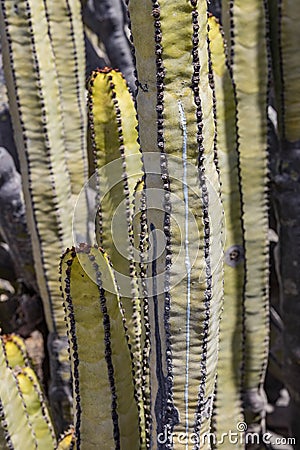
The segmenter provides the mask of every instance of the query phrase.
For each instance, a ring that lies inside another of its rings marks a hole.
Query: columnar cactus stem
[[[0,205],[1,209],[0,224],[0,231],[3,238],[9,246],[9,250],[15,267],[15,271],[20,279],[28,289],[34,292],[38,292],[37,282],[35,276],[31,242],[28,233],[28,229],[26,221],[26,214],[23,194],[22,189],[22,182],[20,174],[17,171],[12,157],[5,148],[0,147]]]
[[[25,0],[16,4],[10,0],[2,0],[0,11],[2,45],[9,100],[22,175],[28,226],[31,236],[35,266],[39,290],[43,301],[46,319],[50,334],[48,343],[51,360],[51,401],[57,405],[58,418],[65,410],[65,420],[68,421],[67,403],[70,399],[69,390],[69,372],[65,333],[65,326],[55,262],[66,247],[72,245],[72,223],[71,219],[76,198],[72,194],[78,193],[82,186],[86,169],[86,163],[82,153],[85,147],[84,67],[83,38],[79,2],[59,2],[52,11],[52,2]],[[55,24],[56,20],[62,20],[61,24],[65,24],[65,44],[70,52],[66,55],[64,46],[59,45],[55,36],[62,33],[56,31]],[[62,71],[62,58],[70,58],[70,53],[74,60],[72,74],[73,84]],[[57,12],[58,5],[64,13],[58,17]],[[73,31],[78,24],[79,34]],[[57,426],[64,427],[65,423]]]
[[[62,287],[69,337],[73,379],[76,446],[77,450],[84,449],[137,449],[142,448],[140,440],[141,430],[139,424],[139,405],[136,401],[136,392],[132,376],[133,362],[133,356],[129,348],[126,336],[128,332],[125,321],[123,309],[119,296],[113,270],[110,266],[106,255],[100,250],[83,245],[79,249],[66,251],[61,263]]]
[[[85,85],[85,52],[84,45],[83,26],[81,14],[81,3],[77,0],[51,1],[45,1],[45,8],[48,26],[49,35],[54,55],[60,94],[65,144],[66,160],[68,169],[70,174],[71,192],[77,197],[87,179],[87,139],[86,135],[87,123]],[[68,61],[68,70],[66,70],[66,61]],[[79,143],[74,146],[74,142]]]
[[[161,449],[182,448],[182,442],[175,437],[182,432],[185,437],[185,448],[211,448],[204,436],[210,429],[212,405],[215,385],[219,322],[222,299],[222,252],[221,237],[223,210],[219,200],[219,181],[215,163],[213,105],[208,73],[206,2],[131,1],[129,5],[131,28],[136,57],[139,91],[137,97],[137,107],[139,122],[139,132],[146,174],[146,189],[147,219],[152,235],[152,263],[148,265],[149,316],[151,333],[150,376],[151,402],[151,434],[149,438],[149,447]],[[159,231],[164,233],[166,245],[162,249],[158,244]],[[151,194],[152,188],[160,192],[155,198]],[[157,152],[156,160],[151,152]]]
[[[41,450],[48,450],[56,447],[56,439],[54,430],[43,394],[36,376],[33,370],[29,367],[24,367],[15,369],[15,376],[26,407],[27,414],[32,425],[32,430],[36,438],[37,444],[37,448]]]
[[[35,264],[39,287],[44,303],[46,317],[49,330],[64,334],[65,330],[58,289],[56,270],[51,260],[62,251],[71,242],[71,228],[70,219],[72,212],[71,196],[68,172],[64,152],[64,144],[59,90],[53,53],[47,30],[47,21],[44,8],[39,2],[21,1],[14,9],[14,2],[3,0],[1,4],[1,17],[3,49],[9,98],[17,146],[22,169],[27,218],[32,239]]]
[[[24,342],[16,336],[12,335],[10,336],[1,336],[0,341],[0,357],[1,383],[0,387],[1,409],[2,420],[4,421],[4,432],[7,440],[8,448],[12,448],[16,450],[27,449],[48,450],[56,447],[56,438],[44,396],[34,371],[30,368]]]
[[[96,234],[97,242],[109,255],[116,274],[128,329],[129,341],[134,358],[135,377],[138,381],[141,377],[142,363],[142,353],[145,337],[145,332],[141,324],[141,318],[143,306],[140,301],[143,297],[140,284],[137,277],[139,269],[138,265],[140,258],[134,242],[133,226],[135,210],[135,187],[143,175],[141,156],[138,142],[136,113],[133,101],[123,77],[119,72],[106,68],[92,74],[89,84],[89,118],[92,142],[94,152],[95,174],[97,182],[97,195],[96,204],[98,211],[96,218]],[[139,386],[138,396],[143,395]]]
[[[236,117],[236,101],[230,72],[226,59],[223,38],[219,23],[214,17],[209,17],[209,45],[211,56],[211,63],[216,101],[217,144],[218,160],[222,189],[221,193],[225,216],[225,246],[224,283],[224,307],[220,327],[220,341],[216,395],[214,407],[213,423],[217,441],[216,448],[239,448],[243,450],[244,446],[241,441],[234,443],[222,438],[230,430],[235,430],[238,423],[243,421],[242,391],[243,330],[243,299],[244,277],[244,262],[243,233],[241,220],[242,212],[238,163],[238,151]]]
[[[268,355],[269,327],[268,271],[269,267],[268,250],[268,216],[267,193],[267,104],[269,83],[268,72],[268,62],[266,32],[266,12],[264,2],[251,0],[247,1],[234,0],[230,2],[231,26],[229,39],[231,38],[232,69],[237,99],[237,120],[239,136],[241,187],[243,199],[243,220],[245,231],[245,248],[246,266],[244,336],[245,354],[243,390],[248,424],[259,422],[259,418],[265,415],[266,400],[263,390],[263,385]],[[251,117],[251,126],[249,126],[249,117]]]

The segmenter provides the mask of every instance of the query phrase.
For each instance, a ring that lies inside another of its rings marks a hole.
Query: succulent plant
[[[1,233],[9,243],[17,271],[24,271],[24,282],[42,298],[49,334],[50,387],[49,392],[50,408],[21,341],[17,336],[0,335],[0,448],[29,449],[176,449],[246,448],[242,439],[236,444],[222,438],[231,430],[263,433],[267,399],[263,388],[268,358],[269,335],[268,150],[268,109],[273,79],[278,113],[280,147],[278,173],[271,174],[280,229],[280,245],[279,256],[287,383],[296,417],[299,410],[298,362],[299,340],[296,323],[298,304],[297,214],[299,125],[296,119],[299,107],[299,61],[297,49],[299,6],[290,1],[222,1],[223,30],[216,18],[207,15],[207,1],[127,0],[127,9],[136,80],[135,91],[128,46],[122,37],[124,74],[110,67],[94,70],[85,86],[85,37],[80,0],[49,1],[45,0],[0,0],[1,41],[8,97],[20,165],[24,199],[20,190],[20,178],[4,149],[5,164],[1,169],[0,200],[2,208]],[[84,2],[85,21],[112,49],[111,60],[124,25],[124,4],[102,0]],[[29,230],[31,242],[23,245],[18,229]],[[21,220],[10,224],[4,227],[9,214]],[[5,189],[12,184],[17,187],[10,197]],[[220,1],[209,6],[220,12]],[[115,26],[110,35],[106,32],[112,22]],[[103,30],[97,27],[103,18]]]

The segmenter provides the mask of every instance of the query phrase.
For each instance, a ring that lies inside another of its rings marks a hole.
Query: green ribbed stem
[[[11,336],[3,336],[0,340],[0,366],[1,378],[0,395],[2,411],[2,417],[4,421],[4,431],[8,444],[8,448],[12,448],[15,450],[50,450],[56,448],[56,438],[45,399],[37,378],[34,372],[28,365],[28,357],[25,349],[25,345],[20,338],[13,335]]]
[[[17,3],[10,0],[2,0],[0,10],[1,34],[5,73],[16,143],[20,161],[28,227],[31,234],[35,267],[39,289],[43,302],[47,325],[50,333],[48,345],[51,358],[50,365],[51,373],[50,396],[58,423],[60,416],[64,416],[58,427],[61,431],[70,420],[69,402],[70,398],[70,372],[66,347],[65,328],[64,317],[57,274],[57,262],[63,250],[72,244],[72,216],[77,194],[80,190],[85,179],[86,166],[85,143],[84,59],[82,25],[80,19],[80,1],[57,2],[56,8],[52,1],[48,3],[41,0],[23,0]],[[71,57],[71,73],[70,78],[61,65]],[[65,45],[57,44],[62,34],[56,29],[58,19],[63,30]]]
[[[128,345],[126,325],[113,270],[104,252],[95,248],[82,244],[78,250],[68,250],[62,258],[61,267],[62,289],[69,337],[73,382],[75,435],[77,450],[84,449],[140,449],[141,434],[139,416],[139,404],[137,400],[135,385],[133,378],[133,356]]]
[[[220,25],[214,17],[210,17],[208,21],[209,25],[209,46],[211,54],[211,65],[213,77],[216,103],[217,147],[220,176],[222,187],[222,199],[225,215],[225,233],[224,296],[224,305],[220,327],[220,337],[216,396],[214,404],[213,426],[217,440],[216,448],[229,449],[243,449],[244,445],[239,441],[235,443],[231,442],[226,438],[222,440],[222,435],[230,430],[235,431],[238,423],[244,421],[241,395],[242,377],[243,343],[243,299],[244,277],[244,259],[243,234],[241,218],[242,212],[238,163],[238,152],[236,118],[236,106],[234,90],[230,73],[225,56],[224,42]]]
[[[48,32],[54,56],[60,96],[64,144],[64,150],[66,158],[66,163],[70,177],[70,184],[72,199],[72,205],[76,204],[77,197],[87,180],[88,174],[87,139],[87,114],[85,80],[85,52],[81,4],[80,0],[44,0],[48,28]],[[83,241],[88,241],[87,224],[87,217],[83,212],[87,210],[81,203],[81,214],[75,218],[82,223],[80,229],[86,232],[79,237]],[[68,61],[68,67],[66,71],[66,61]]]
[[[53,263],[67,245],[71,243],[71,226],[72,208],[69,178],[64,151],[64,145],[59,88],[52,46],[47,31],[47,21],[43,1],[20,1],[15,9],[13,1],[3,0],[1,4],[1,24],[4,31],[1,35],[5,65],[5,72],[12,117],[21,166],[28,224],[32,237],[35,265],[40,292],[42,297],[49,331],[65,332],[57,279],[57,269]]]
[[[152,403],[151,415],[149,419],[148,442],[160,449],[172,448],[170,433],[188,433],[186,448],[194,448],[190,435],[195,432],[201,442],[210,428],[213,395],[215,386],[219,321],[222,302],[222,251],[221,236],[223,211],[219,197],[220,187],[215,163],[214,144],[214,126],[212,93],[209,87],[207,37],[206,2],[129,1],[131,28],[136,60],[139,89],[137,100],[140,139],[146,174],[146,196],[148,228],[152,231],[152,263],[148,265],[149,320],[151,333],[150,374],[150,387]],[[182,448],[182,444],[174,437],[174,449]],[[160,247],[161,231],[165,238],[165,245]],[[210,448],[206,440],[201,448]],[[153,195],[151,189],[156,189],[157,195]],[[156,158],[150,152],[156,152]]]
[[[96,204],[98,209],[96,219],[96,235],[97,243],[108,253],[115,272],[126,319],[129,341],[134,359],[134,369],[138,399],[141,411],[143,411],[142,387],[140,381],[142,374],[142,353],[144,345],[145,330],[142,326],[141,319],[143,305],[142,300],[143,296],[142,287],[138,279],[139,269],[139,245],[135,245],[136,238],[142,239],[143,233],[139,237],[134,234],[133,224],[135,211],[135,192],[136,186],[143,176],[143,172],[140,149],[138,141],[136,113],[133,101],[124,78],[120,72],[106,68],[93,73],[89,81],[89,119],[94,156],[97,195]],[[144,420],[141,414],[141,428],[144,429]]]
[[[264,3],[260,1],[236,0],[230,3],[231,25],[230,33],[232,38],[232,69],[237,101],[237,120],[239,139],[241,189],[243,204],[243,217],[246,265],[244,335],[245,357],[244,363],[243,386],[244,400],[248,425],[258,423],[265,414],[266,398],[263,390],[263,386],[268,356],[269,332],[269,314],[268,281],[269,261],[268,233],[267,174],[268,153],[267,124],[267,106],[269,83],[268,74],[269,70],[268,65],[266,31],[266,12]],[[251,127],[248,121],[251,117]]]
[[[60,440],[57,445],[56,450],[76,450],[76,446],[74,433],[74,429],[72,427],[72,429],[67,431],[62,435]]]

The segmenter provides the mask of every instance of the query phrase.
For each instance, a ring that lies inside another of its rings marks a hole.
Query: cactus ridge
[[[68,337],[70,348],[72,352],[71,355],[73,359],[72,371],[73,377],[73,397],[76,401],[74,411],[74,415],[75,429],[76,439],[78,443],[78,448],[80,448],[80,433],[81,415],[82,411],[80,405],[79,373],[78,369],[79,363],[79,358],[77,350],[76,322],[74,317],[74,313],[71,302],[69,301],[70,291],[70,275],[71,271],[70,267],[72,263],[72,259],[66,260],[67,268],[64,274],[62,272],[62,262],[60,268],[60,273],[61,277],[65,276],[66,278],[64,280],[65,284],[63,298],[65,297],[65,303],[64,305],[67,323],[68,331]],[[69,256],[71,258],[75,258],[76,254],[74,249]],[[68,248],[65,253],[62,257],[61,261],[63,261],[64,256],[70,252]]]
[[[199,13],[197,9],[197,1],[190,1],[193,8],[192,16],[193,36],[193,47],[192,51],[193,65],[192,86],[196,108],[197,134],[197,142],[199,150],[198,156],[199,178],[202,193],[201,198],[203,211],[204,233],[204,248],[206,271],[206,286],[204,294],[204,319],[202,327],[202,332],[203,338],[201,348],[201,359],[200,364],[201,378],[198,395],[198,402],[194,430],[197,435],[200,431],[203,419],[203,409],[205,412],[205,407],[207,400],[205,397],[206,393],[207,363],[208,338],[209,334],[210,310],[212,296],[211,271],[211,266],[209,254],[210,252],[210,231],[208,207],[208,201],[207,190],[204,173],[205,169],[204,164],[204,156],[203,115],[200,95],[199,90],[200,73],[199,44]]]
[[[88,177],[87,144],[87,121],[85,87],[85,56],[81,3],[77,0],[66,0],[62,1],[44,1],[49,37],[55,59],[55,69],[59,87],[64,147],[66,158],[66,163],[69,173],[72,202],[74,206],[81,190]],[[82,212],[88,209],[83,207],[81,214],[76,217],[77,225],[82,230],[87,230],[87,216]],[[84,235],[80,236],[81,240],[89,241],[88,232],[84,231]],[[68,70],[66,73],[66,60],[69,60]],[[84,201],[88,203],[87,196]],[[60,45],[63,40],[64,46]]]
[[[61,101],[63,124],[63,130],[66,155],[66,161],[70,175],[71,191],[73,194],[78,195],[87,177],[87,160],[86,129],[87,121],[85,92],[84,88],[85,84],[85,55],[83,43],[83,32],[80,1],[74,0],[66,0],[62,1],[44,1],[49,37],[55,59],[55,64],[59,86]],[[67,57],[69,61],[68,71],[66,74],[65,65]],[[78,147],[73,145],[75,140],[78,142]],[[62,52],[61,45],[62,39],[64,44]],[[70,101],[70,95],[72,95],[72,101]],[[73,99],[76,99],[75,106]]]
[[[209,183],[213,182],[218,198],[220,194],[218,163],[215,144],[217,136],[215,125],[213,97],[213,91],[209,89],[210,77],[209,68],[211,64],[208,47],[206,14],[204,4],[198,2],[192,3],[193,9],[192,15],[193,37],[192,41],[193,47],[192,54],[194,65],[192,81],[196,111],[199,176],[203,214],[204,252],[206,279],[206,285],[204,293],[204,303],[205,307],[202,336],[202,355],[200,364],[202,376],[198,394],[198,403],[194,428],[194,432],[202,436],[209,430],[212,411],[212,405],[214,393],[216,362],[213,358],[210,349],[218,345],[219,318],[221,313],[222,299],[222,287],[218,280],[219,275],[222,271],[222,264],[217,260],[221,258],[221,247],[217,240],[220,235],[223,224],[223,209],[219,210],[219,218],[215,221],[214,209],[218,206],[213,204],[214,200]],[[204,92],[209,94],[212,109],[209,108],[207,103],[208,99]],[[215,223],[215,230],[211,227]],[[201,445],[201,438],[197,445]]]
[[[154,404],[157,428],[157,434],[165,431],[163,427],[167,426],[171,431],[175,422],[177,422],[177,413],[174,409],[173,394],[173,381],[172,356],[170,339],[171,335],[170,326],[170,304],[171,300],[170,289],[170,270],[172,258],[170,224],[170,216],[172,211],[170,197],[170,183],[168,169],[168,160],[166,154],[164,132],[165,123],[164,108],[165,86],[165,71],[163,55],[161,19],[160,12],[160,1],[152,0],[152,14],[154,21],[155,58],[156,70],[156,117],[157,129],[156,131],[157,147],[160,154],[160,165],[163,194],[163,205],[164,215],[162,225],[166,241],[165,248],[165,260],[164,293],[162,297],[155,295],[156,286],[154,286],[151,303],[153,300],[155,340],[155,354],[156,368],[158,387],[155,405]],[[153,261],[151,277],[155,280],[157,276],[156,267]],[[164,353],[162,355],[161,340],[164,340]],[[150,223],[151,231],[155,231],[155,225]],[[153,253],[153,260],[156,260],[155,256]]]
[[[133,217],[140,213],[139,219],[136,223],[133,230],[133,234],[140,253],[140,258],[138,274],[140,296],[142,300],[141,305],[141,320],[144,332],[141,336],[141,343],[142,355],[141,368],[143,404],[145,425],[145,448],[150,448],[151,413],[150,394],[150,370],[149,361],[151,345],[149,314],[149,299],[146,280],[147,272],[147,261],[146,259],[149,248],[149,239],[147,223],[146,205],[145,180],[143,176],[143,179],[139,180],[136,185],[134,190],[133,213]]]

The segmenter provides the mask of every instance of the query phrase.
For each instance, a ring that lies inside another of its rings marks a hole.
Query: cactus
[[[74,60],[74,69],[71,76],[62,72],[62,58],[57,56],[58,42],[52,35],[56,33],[55,24],[57,20],[56,9],[52,10],[50,2],[22,1],[16,7],[13,1],[2,0],[0,9],[2,45],[10,107],[21,167],[28,225],[31,235],[35,266],[39,290],[43,301],[46,319],[49,331],[49,352],[51,356],[52,384],[50,388],[53,403],[61,403],[65,397],[69,401],[69,370],[66,349],[65,326],[57,276],[57,268],[53,262],[53,258],[57,259],[65,247],[72,244],[72,224],[70,220],[75,200],[71,195],[81,188],[76,183],[83,183],[84,179],[86,156],[81,155],[85,147],[85,124],[83,82],[84,73],[83,46],[82,24],[80,20],[80,9],[77,2],[71,2],[72,8],[63,14],[64,20],[67,50],[71,49]],[[70,419],[67,409],[58,405],[57,412],[65,409],[65,421]],[[74,138],[74,126],[77,131]],[[74,27],[78,28],[75,36]],[[71,4],[66,2],[65,8]]]
[[[141,156],[138,142],[136,114],[133,102],[124,79],[120,73],[109,69],[104,69],[93,73],[89,81],[89,121],[91,132],[91,138],[94,155],[95,174],[97,189],[96,205],[99,206],[96,218],[96,242],[108,252],[116,274],[116,278],[122,297],[122,302],[127,325],[129,342],[134,358],[134,367],[136,379],[140,378],[141,372],[143,343],[140,336],[145,333],[141,325],[141,295],[137,277],[136,250],[134,246],[133,226],[134,192],[137,183],[143,175]],[[142,403],[140,386],[137,393]]]
[[[237,101],[237,122],[239,138],[240,169],[243,210],[246,268],[244,316],[244,335],[245,357],[243,371],[243,383],[244,401],[248,425],[254,427],[265,415],[266,400],[263,387],[268,355],[269,326],[268,289],[268,272],[269,268],[268,251],[268,215],[267,192],[267,150],[268,146],[267,131],[267,105],[269,85],[267,44],[266,46],[266,12],[264,3],[257,1],[230,2],[231,30],[231,62]],[[251,127],[249,127],[249,116],[251,116]]]
[[[190,2],[174,3],[165,1],[155,2],[149,1],[139,2],[131,0],[129,4],[131,28],[136,60],[138,84],[137,107],[140,139],[145,167],[146,199],[148,228],[152,231],[153,249],[153,261],[148,267],[149,318],[151,335],[150,372],[150,384],[152,404],[150,446],[161,448],[180,448],[180,442],[175,439],[172,445],[172,434],[184,433],[187,449],[192,447],[190,436],[196,436],[206,449],[211,445],[203,438],[210,429],[212,402],[214,394],[217,356],[211,348],[217,348],[219,323],[222,300],[222,254],[221,237],[223,212],[219,199],[219,183],[214,154],[214,124],[212,106],[212,93],[209,87],[207,37],[206,2]],[[164,250],[157,247],[158,231],[165,233],[166,243]],[[154,204],[151,197],[151,189],[156,189],[161,193]],[[151,158],[150,152],[157,152],[157,158]],[[184,237],[180,239],[180,230]],[[159,257],[154,253],[160,251]]]
[[[88,146],[93,149],[92,178],[82,189],[87,177],[84,39],[79,1],[0,0],[1,37],[9,100],[21,168],[28,227],[31,237],[38,288],[43,300],[49,332],[48,346],[51,369],[50,408],[60,433],[70,421],[71,383],[67,346],[69,342],[73,387],[74,426],[57,442],[47,406],[22,344],[16,336],[0,338],[0,417],[0,448],[90,449],[95,448],[177,449],[244,448],[242,440],[237,445],[220,440],[225,432],[236,429],[238,422],[246,421],[250,431],[263,432],[266,401],[263,388],[268,352],[268,289],[267,110],[270,85],[267,27],[267,1],[223,0],[222,11],[227,49],[215,18],[207,18],[207,1],[128,0],[131,36],[136,64],[137,90],[135,106],[120,72],[107,68],[93,72],[87,84],[89,133]],[[270,28],[281,141],[279,173],[273,178],[282,241],[288,237],[287,251],[281,244],[280,261],[287,385],[293,397],[292,406],[296,422],[299,411],[297,311],[296,295],[298,291],[297,264],[298,235],[295,220],[297,210],[299,125],[295,117],[299,108],[298,76],[299,66],[293,36],[298,36],[296,2],[268,0],[271,20]],[[108,2],[87,1],[85,20],[94,28],[90,10],[101,12]],[[94,242],[89,234],[91,213],[86,196],[95,197]],[[63,254],[60,267],[63,299],[61,299],[56,263],[61,252],[73,242],[77,245]],[[0,186],[0,199],[6,208],[9,203]],[[115,6],[118,0],[107,8],[108,15]],[[77,194],[79,198],[71,221]],[[221,6],[218,0],[210,8]],[[65,60],[71,59],[67,71]]]
[[[279,150],[276,156],[276,165],[272,174],[272,195],[278,222],[279,246],[276,261],[280,285],[280,311],[284,326],[282,335],[284,351],[283,380],[289,391],[291,398],[291,432],[298,442],[300,438],[298,425],[300,414],[299,351],[300,341],[298,328],[300,283],[298,270],[299,258],[299,183],[300,166],[299,161],[300,133],[299,123],[300,103],[300,89],[299,80],[300,66],[298,52],[298,45],[300,37],[299,22],[300,15],[299,6],[296,2],[269,0],[271,45],[276,97],[276,108],[278,112]]]
[[[67,321],[72,365],[74,398],[74,406],[76,445],[77,450],[81,448],[97,449],[124,448],[136,449],[140,448],[138,405],[135,401],[135,391],[132,376],[132,355],[126,338],[127,330],[123,309],[119,296],[114,274],[105,254],[97,249],[82,245],[79,249],[67,251],[63,257],[61,263],[62,288]]]
[[[0,336],[0,356],[1,384],[0,388],[1,408],[1,414],[5,437],[8,448],[31,450],[35,448],[48,450],[56,446],[56,439],[53,427],[45,400],[38,381],[34,372],[29,366],[29,361],[23,341],[16,336]]]
[[[242,442],[232,443],[226,439],[222,441],[222,437],[230,430],[235,430],[238,423],[244,421],[242,402],[242,395],[243,329],[243,299],[244,277],[244,247],[241,214],[240,176],[239,169],[236,117],[236,100],[230,71],[226,58],[222,31],[219,24],[214,17],[209,17],[208,21],[209,27],[209,46],[211,57],[211,65],[215,98],[216,115],[218,164],[222,188],[221,195],[225,213],[224,274],[224,307],[221,320],[220,329],[219,359],[217,369],[217,377],[216,396],[214,404],[213,427],[217,442],[216,448],[244,448]]]

